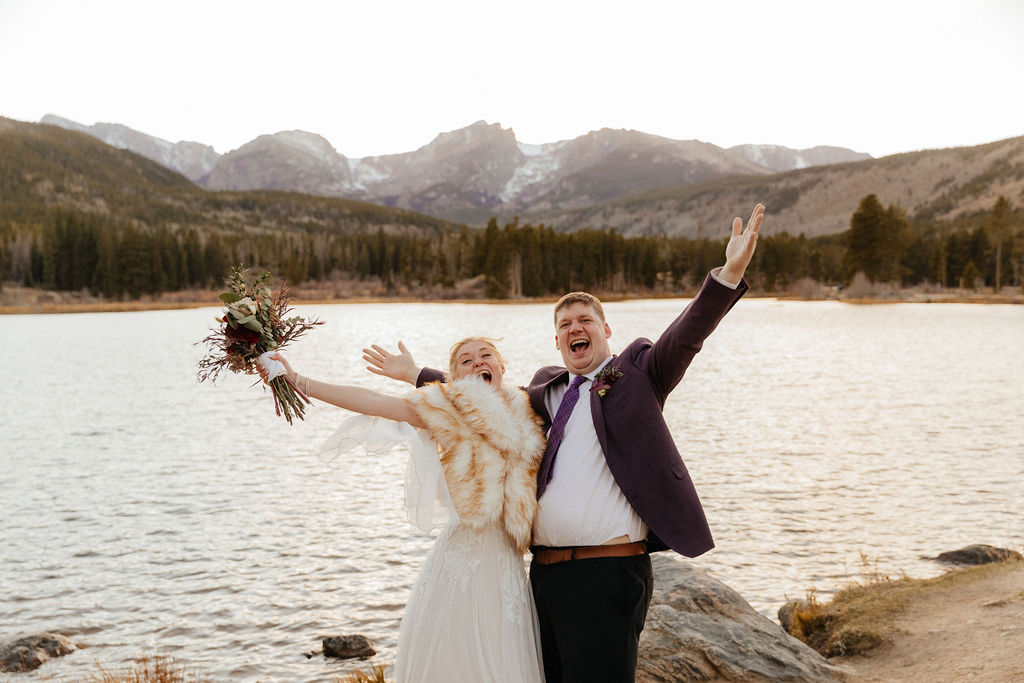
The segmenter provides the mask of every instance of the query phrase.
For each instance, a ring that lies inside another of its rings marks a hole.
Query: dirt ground
[[[855,672],[849,679],[850,683],[879,683],[883,682],[930,683],[971,681],[990,683],[1024,682],[1024,561],[1002,563],[996,570],[962,583],[937,589],[919,597],[898,620],[899,632],[882,645],[863,656],[832,659],[834,663],[852,668]]]

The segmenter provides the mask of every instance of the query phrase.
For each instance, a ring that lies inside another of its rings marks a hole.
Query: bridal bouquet
[[[300,337],[323,322],[296,316],[285,318],[290,309],[286,286],[283,282],[273,294],[268,283],[271,277],[270,272],[263,272],[250,285],[246,278],[247,269],[235,265],[226,283],[229,289],[218,297],[225,303],[225,311],[216,321],[222,325],[199,343],[207,345],[208,353],[199,363],[198,380],[202,382],[206,380],[215,381],[223,369],[236,373],[254,374],[260,365],[268,372],[269,383],[275,402],[275,411],[291,424],[294,416],[303,419],[305,407],[310,401],[287,376],[283,364],[268,357],[288,343]]]

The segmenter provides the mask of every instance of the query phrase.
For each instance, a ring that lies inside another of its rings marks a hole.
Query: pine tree
[[[218,233],[212,233],[208,237],[203,250],[203,261],[206,278],[202,282],[203,286],[217,285],[228,275],[228,271],[231,265],[231,259],[221,237]]]
[[[876,249],[882,235],[884,219],[884,209],[874,193],[862,198],[857,209],[852,216],[847,236],[846,252],[844,258],[844,267],[847,280],[851,280],[857,272],[863,272],[869,280],[876,282],[880,279],[880,268],[876,258]]]
[[[478,252],[483,260],[482,273],[485,279],[485,297],[502,299],[508,297],[510,288],[508,254],[499,231],[496,218],[492,217],[487,224]]]
[[[988,222],[988,230],[995,244],[994,285],[995,293],[999,292],[1003,283],[1002,277],[1004,262],[1004,244],[1009,243],[1010,231],[1010,216],[1011,208],[1007,199],[1003,196],[999,196],[991,211]]]
[[[876,195],[871,194],[864,197],[851,218],[850,228],[846,234],[846,252],[844,256],[844,267],[847,280],[851,280],[855,272],[862,272],[873,282],[901,280],[902,274],[901,264],[908,225],[903,210],[892,204],[888,209],[883,208]]]
[[[202,246],[196,229],[189,229],[183,238],[182,247],[184,253],[186,270],[186,282],[188,286],[197,287],[206,282],[208,275],[205,266]]]
[[[961,287],[973,290],[977,288],[976,282],[980,279],[980,272],[974,262],[975,261],[969,261],[965,266],[960,277]]]
[[[151,251],[148,236],[133,225],[128,225],[123,230],[118,252],[118,269],[121,273],[123,290],[133,299],[137,299],[143,294],[152,291],[152,264]]]
[[[98,232],[97,243],[97,262],[91,289],[108,299],[116,297],[120,292],[119,272],[117,267],[118,250],[117,235],[112,227],[106,226]]]

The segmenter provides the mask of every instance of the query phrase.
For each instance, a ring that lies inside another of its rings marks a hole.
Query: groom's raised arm
[[[707,277],[699,293],[665,331],[647,354],[645,369],[664,399],[679,382],[693,358],[700,350],[704,341],[748,288],[742,277],[752,258],[764,215],[764,205],[758,204],[754,208],[745,230],[741,218],[734,218],[731,237],[726,248],[726,264]]]
[[[408,383],[418,387],[434,381],[444,381],[444,374],[440,371],[429,368],[419,368],[416,364],[412,355],[402,341],[398,341],[399,354],[395,354],[378,345],[374,344],[369,348],[363,348],[363,359],[369,364],[365,367],[370,372]]]

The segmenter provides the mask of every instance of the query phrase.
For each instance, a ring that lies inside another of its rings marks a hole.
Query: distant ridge
[[[357,159],[347,158],[319,134],[296,130],[261,136],[221,156],[210,147],[196,142],[171,143],[117,124],[84,125],[48,114],[41,122],[87,133],[117,147],[131,150],[179,172],[206,189],[252,190],[257,189],[282,190],[363,200],[413,210],[456,221],[482,225],[491,215],[528,216],[543,212],[581,209],[636,193],[689,184],[727,175],[760,175],[818,164],[860,160],[869,156],[835,147],[794,150],[774,145],[746,145],[728,150],[697,140],[679,141],[630,130],[601,129],[573,139],[538,145],[520,144],[511,129],[480,121],[461,129],[440,133],[434,140],[413,152]]]
[[[698,141],[675,141],[634,131],[601,129],[572,140],[536,145],[519,143],[510,129],[480,121],[460,130],[442,133],[430,143],[411,153],[354,159],[341,155],[323,137],[298,130],[263,136],[218,158],[210,173],[194,181],[207,188],[279,190],[325,196],[341,196],[373,204],[401,208],[470,225],[481,225],[493,215],[503,222],[515,217],[565,230],[614,228],[624,235],[696,236],[717,228],[759,200],[768,206],[765,234],[784,231],[809,237],[843,232],[861,197],[875,193],[883,204],[900,205],[911,217],[948,220],[989,210],[1000,195],[1015,205],[1024,204],[1024,136],[976,146],[921,151],[874,159],[832,146],[797,151],[770,145],[743,145],[726,150]],[[88,134],[114,136],[120,144],[144,147],[127,128],[100,123]],[[167,160],[167,141],[149,144],[150,151]]]
[[[87,126],[53,115],[46,115],[40,122],[86,133],[115,147],[132,151],[180,173],[194,182],[201,183],[213,168],[220,155],[210,146],[195,142],[184,142],[173,143],[132,129],[121,124],[101,123]]]
[[[874,193],[884,205],[894,204],[919,220],[952,220],[989,211],[1001,195],[1017,207],[1024,203],[1024,136],[973,147],[951,148],[914,152],[857,162],[817,166],[766,176],[720,177],[685,186],[656,190],[575,211],[547,212],[534,218],[567,231],[598,225],[613,226],[626,235],[668,234],[692,237],[720,227],[725,216],[742,215],[743,209],[759,201],[769,207],[763,233],[771,234],[783,231],[813,237],[844,232],[862,197]]]
[[[336,232],[379,230],[430,234],[453,225],[449,222],[410,211],[353,200],[282,191],[214,192],[204,190],[179,173],[139,154],[105,144],[90,134],[48,125],[21,122],[0,117],[0,224],[5,220],[21,223],[46,222],[54,210],[65,209],[146,225],[236,231],[305,230],[311,226]]]

